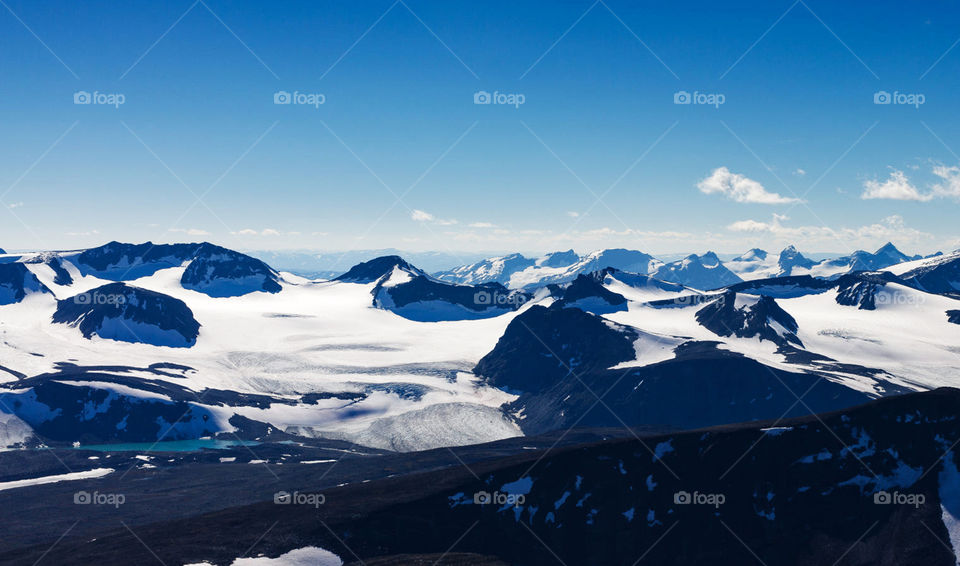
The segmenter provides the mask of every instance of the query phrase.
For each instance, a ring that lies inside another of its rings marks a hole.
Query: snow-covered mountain
[[[858,250],[847,256],[822,261],[812,266],[805,272],[818,277],[831,278],[855,271],[874,271],[921,258],[918,256],[908,256],[899,251],[892,243],[887,243],[873,253],[862,250]]]
[[[580,274],[594,272],[609,267],[628,272],[647,274],[662,263],[651,255],[638,251],[623,249],[607,249],[596,251],[581,257],[572,250],[551,253],[536,259],[530,259],[518,254],[489,259],[434,274],[439,279],[458,283],[473,284],[494,281],[508,286],[513,289],[533,289],[551,284],[559,284],[571,281]]]
[[[19,303],[29,294],[36,293],[48,293],[49,291],[23,263],[0,263],[0,305]]]
[[[756,248],[727,261],[721,261],[716,254],[709,252],[701,256],[693,255],[667,264],[645,253],[626,249],[610,249],[596,251],[581,257],[572,250],[551,253],[536,259],[514,254],[484,259],[474,263],[436,272],[434,276],[441,280],[465,284],[496,282],[515,289],[534,289],[548,285],[570,282],[578,275],[612,267],[621,271],[653,276],[661,279],[704,290],[722,287],[739,281],[801,275],[830,279],[856,271],[874,271],[921,258],[901,253],[891,242],[872,253],[860,250],[847,256],[817,261],[808,258],[792,245],[775,254]]]
[[[529,294],[519,291],[512,291],[497,282],[489,282],[477,285],[456,284],[438,280],[429,276],[423,271],[411,265],[398,256],[386,256],[359,264],[335,280],[346,283],[374,284],[372,291],[374,307],[389,310],[405,318],[425,322],[487,318],[517,310],[531,298]]]
[[[888,243],[872,253],[860,249],[847,256],[815,261],[806,257],[792,245],[782,250],[777,258],[760,249],[755,249],[724,263],[728,268],[742,278],[746,280],[797,275],[809,275],[821,278],[830,279],[856,271],[874,271],[906,262],[917,260],[921,256],[908,256],[899,251],[892,243]]]
[[[461,284],[479,284],[493,282],[504,284],[508,284],[512,275],[537,264],[537,260],[527,258],[518,253],[505,256],[484,259],[469,265],[460,266],[448,271],[442,271],[435,274],[438,279]]]
[[[585,276],[553,293],[554,303],[526,310],[511,322],[496,347],[473,368],[477,375],[520,396],[507,406],[518,418],[525,432],[541,432],[583,421],[593,426],[654,425],[686,428],[739,420],[774,418],[796,408],[792,391],[812,391],[804,401],[812,411],[826,411],[883,395],[956,383],[960,376],[960,361],[948,336],[960,336],[950,319],[960,303],[951,297],[920,291],[889,272],[857,272],[830,282],[803,275],[742,282],[715,293],[686,292],[663,298],[637,297],[632,301],[616,271]],[[597,409],[592,391],[608,391],[610,411]],[[691,400],[686,392],[697,391],[696,398],[705,402]],[[599,351],[613,358],[596,360]],[[631,343],[632,354],[622,345]]]
[[[19,425],[25,423],[45,442],[157,441],[273,428],[301,436],[352,439],[371,446],[408,450],[497,439],[519,434],[519,428],[500,408],[512,395],[477,383],[468,371],[489,350],[512,317],[530,296],[497,285],[465,286],[436,281],[399,258],[384,258],[357,266],[338,281],[312,281],[273,270],[258,260],[211,244],[163,245],[112,243],[92,250],[16,255],[0,265],[12,302],[0,307],[0,410],[11,407]],[[477,418],[455,418],[468,412]]]
[[[396,255],[359,263],[335,280],[310,280],[274,270],[259,260],[210,244],[112,244],[86,250],[4,255],[0,264],[0,394],[11,411],[9,437],[22,438],[25,425],[43,442],[150,441],[272,429],[296,436],[347,440],[378,448],[411,450],[492,440],[573,425],[620,426],[590,393],[610,390],[609,404],[626,423],[684,428],[779,416],[795,404],[791,393],[816,385],[805,402],[815,410],[829,410],[887,394],[960,384],[957,342],[956,255],[909,262],[883,272],[856,272],[830,280],[795,274],[805,261],[789,249],[775,258],[777,273],[789,263],[795,275],[742,281],[710,253],[663,265],[642,252],[607,250],[574,259],[569,251],[546,256],[510,276],[510,287],[494,280],[466,285],[437,279]],[[740,263],[773,259],[756,250],[739,258]],[[549,282],[540,286],[514,285],[521,275]],[[699,391],[709,403],[689,400],[689,391]],[[602,266],[614,262],[635,271]]]
[[[240,296],[255,292],[278,293],[281,289],[278,273],[261,261],[241,253],[205,243],[195,252],[181,277],[181,284],[186,288],[200,292],[212,297],[229,297]]]
[[[724,263],[724,265],[730,270],[739,276],[744,279],[751,279],[761,277],[769,277],[776,276],[777,267],[776,258],[772,257],[767,251],[758,248],[754,248]]]
[[[290,250],[281,251],[259,250],[238,250],[266,263],[276,270],[290,273],[310,279],[332,279],[340,275],[353,266],[379,257],[397,255],[431,273],[446,270],[453,266],[482,260],[486,255],[477,253],[433,251],[420,252],[390,248],[377,249],[334,251]]]
[[[809,270],[817,263],[802,255],[795,246],[791,245],[780,252],[777,263],[779,270],[774,276],[789,276],[794,274],[794,270]]]
[[[195,344],[200,328],[191,311],[184,302],[164,294],[117,282],[104,285],[57,302],[57,307],[53,315],[53,322],[77,328],[86,340],[95,336],[105,339],[173,347],[189,347]]]
[[[740,277],[728,269],[712,251],[701,255],[692,254],[681,260],[662,265],[650,274],[654,278],[699,289],[708,290],[724,287],[742,281]]]
[[[960,251],[945,255],[935,256],[931,258],[900,264],[888,270],[894,273],[899,274],[901,278],[920,289],[935,293],[945,294],[956,297],[960,297]]]

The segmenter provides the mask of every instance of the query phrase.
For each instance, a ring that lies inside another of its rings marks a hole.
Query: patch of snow
[[[33,478],[4,482],[0,482],[0,491],[24,487],[84,479],[99,478],[107,475],[115,471],[113,468],[99,468],[88,471],[77,472]]]

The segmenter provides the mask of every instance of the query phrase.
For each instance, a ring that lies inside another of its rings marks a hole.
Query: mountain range
[[[85,250],[3,255],[0,264],[0,327],[3,333],[0,399],[17,422],[9,425],[12,444],[186,439],[270,427],[298,436],[339,439],[384,449],[412,450],[546,432],[578,423],[593,426],[654,426],[681,429],[839,409],[877,397],[956,384],[960,374],[956,349],[960,254],[909,258],[888,244],[873,254],[857,253],[844,265],[884,269],[811,276],[820,266],[789,247],[776,258],[775,276],[761,277],[774,266],[770,255],[756,249],[726,264],[711,252],[665,264],[642,252],[611,249],[581,257],[569,250],[530,261],[512,255],[457,274],[433,276],[393,254],[362,262],[335,278],[312,280],[275,270],[259,259],[211,244],[110,244]],[[796,391],[809,391],[802,406],[795,405]],[[471,419],[455,419],[457,411],[474,413]],[[688,390],[708,394],[690,400]]]
[[[849,272],[877,270],[920,259],[922,256],[906,256],[891,243],[887,243],[874,253],[859,250],[845,256],[817,261],[807,258],[793,246],[789,246],[776,255],[756,248],[727,261],[721,261],[717,254],[708,252],[701,255],[693,254],[676,261],[665,262],[643,252],[621,249],[602,250],[581,256],[571,250],[553,253],[537,258],[527,258],[520,254],[485,259],[477,262],[434,273],[435,278],[456,283],[470,284],[497,282],[516,289],[533,289],[547,284],[569,282],[581,273],[587,273],[607,267],[652,276],[656,278],[706,290],[716,289],[741,281],[795,275],[809,275],[821,278],[835,278]]]
[[[960,484],[950,452],[957,410],[960,367],[960,253],[910,258],[889,247],[817,263],[789,247],[777,256],[755,249],[727,263],[711,252],[666,263],[637,251],[560,252],[529,261],[516,254],[460,271],[457,282],[391,254],[365,260],[333,277],[312,279],[274,268],[260,259],[212,244],[110,243],[93,249],[0,255],[0,495],[30,493],[31,517],[57,517],[59,531],[83,522],[54,552],[56,563],[121,563],[144,547],[115,526],[118,517],[170,563],[230,564],[245,551],[234,547],[238,529],[265,531],[262,552],[340,564],[344,558],[372,564],[442,563],[451,538],[468,530],[454,564],[552,563],[557,557],[539,552],[521,522],[569,563],[630,564],[669,529],[710,540],[711,549],[651,551],[659,563],[716,563],[744,548],[717,527],[719,517],[771,563],[834,564],[848,545],[858,545],[858,562],[937,563],[956,558],[914,541],[929,532],[960,547]],[[97,493],[116,488],[134,501],[152,501],[156,493],[191,501],[167,511],[137,506],[79,515],[56,513],[72,484]],[[56,540],[36,523],[23,523],[13,541],[0,544],[0,561],[33,564]],[[264,490],[330,491],[328,508],[279,507]],[[863,502],[897,489],[939,504],[894,511]],[[723,494],[731,503],[702,515],[683,501],[684,494]],[[210,496],[209,485],[228,477],[236,484],[234,499]],[[483,493],[525,498],[522,505],[485,505]],[[219,443],[217,450],[198,448],[177,455],[176,443]],[[125,558],[105,559],[102,544],[124,551]],[[482,541],[505,536],[495,549]],[[331,471],[346,456],[342,472]]]

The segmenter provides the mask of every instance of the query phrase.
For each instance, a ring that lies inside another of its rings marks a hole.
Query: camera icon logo
[[[80,504],[84,505],[92,503],[92,498],[90,493],[85,491],[79,491],[74,494],[74,504]]]
[[[880,491],[874,494],[874,504],[889,504],[892,502],[891,493],[884,491]]]
[[[474,494],[474,504],[483,505],[488,504],[492,502],[492,497],[490,493],[485,491],[481,491]]]
[[[289,92],[285,91],[276,91],[273,96],[274,104],[279,105],[285,105],[290,104],[292,100]]]
[[[474,294],[474,303],[477,305],[488,305],[492,304],[493,297],[491,293],[484,291],[479,291]]]
[[[75,304],[82,305],[87,305],[91,303],[91,295],[88,293],[82,293],[75,296],[74,299]]]
[[[279,491],[274,494],[274,504],[292,504],[292,497],[290,493],[285,491]]]
[[[492,98],[490,93],[486,91],[479,91],[474,94],[474,104],[483,105],[487,105],[492,103]]]
[[[692,499],[690,493],[685,491],[679,491],[674,494],[674,503],[680,505],[686,505],[691,503]]]
[[[690,93],[686,91],[678,91],[674,93],[674,104],[682,105],[686,105],[691,103],[692,99]]]
[[[886,91],[879,91],[874,94],[873,101],[874,99],[874,104],[883,105],[891,104],[892,100],[890,93]]]
[[[74,104],[91,104],[92,98],[89,92],[85,91],[76,91],[73,96]]]

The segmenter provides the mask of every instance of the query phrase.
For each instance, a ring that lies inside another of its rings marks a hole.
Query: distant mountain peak
[[[785,276],[790,275],[795,267],[807,268],[808,269],[814,266],[817,263],[802,255],[794,245],[789,245],[781,251],[778,261],[780,268],[780,275]]]
[[[702,290],[714,289],[741,282],[741,278],[724,266],[715,253],[709,251],[700,256],[692,254],[681,260],[660,266],[651,276],[657,279],[680,284]]]
[[[758,248],[753,248],[738,257],[733,261],[752,261],[759,260],[761,261],[767,258],[768,254],[765,250]]]
[[[573,264],[580,260],[580,256],[573,251],[573,248],[566,251],[559,251],[546,254],[539,264],[546,267],[562,267]]]
[[[720,260],[716,253],[712,251],[708,251],[701,256],[700,255],[700,260],[705,266],[712,267],[720,264]]]
[[[348,271],[334,280],[339,281],[361,283],[372,283],[392,273],[396,267],[413,275],[426,275],[426,273],[405,261],[404,259],[396,255],[388,255],[379,257],[356,265]]]
[[[903,253],[891,242],[887,242],[875,252],[876,255],[890,253]]]

